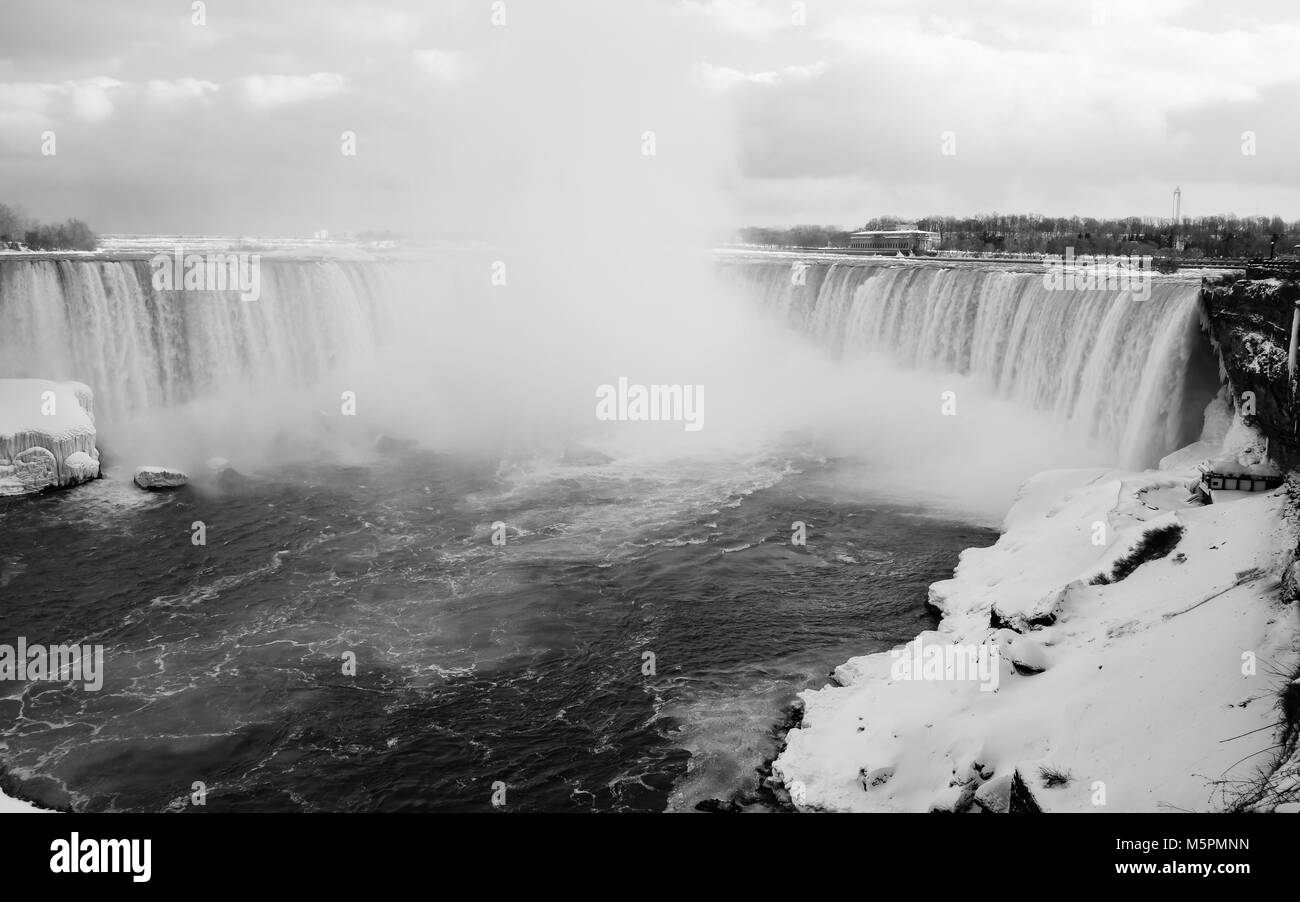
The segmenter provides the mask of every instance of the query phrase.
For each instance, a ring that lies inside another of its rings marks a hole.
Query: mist
[[[737,127],[716,92],[706,90],[680,9],[656,3],[628,4],[615,31],[593,2],[538,11],[511,4],[509,26],[494,30],[478,63],[459,67],[451,84],[416,85],[391,77],[391,98],[403,103],[422,138],[400,152],[360,129],[356,171],[321,189],[346,196],[373,175],[376,196],[386,195],[396,153],[408,192],[386,215],[394,221],[423,216],[423,232],[467,239],[423,262],[385,262],[401,289],[375,300],[392,326],[376,349],[340,357],[310,386],[234,378],[179,408],[139,410],[125,422],[101,422],[109,460],[201,468],[210,457],[228,458],[240,470],[270,472],[299,460],[368,460],[379,435],[418,442],[425,449],[490,456],[558,455],[584,442],[614,454],[672,458],[748,454],[764,449],[861,461],[855,476],[880,490],[907,484],[911,493],[991,515],[1004,508],[1022,478],[1045,466],[1097,462],[1100,454],[1025,410],[996,402],[974,381],[902,371],[883,359],[841,363],[764,316],[753,299],[719,276],[711,251],[735,217],[729,188],[737,177]],[[595,417],[597,388],[622,380],[641,385],[701,386],[704,428],[686,432],[680,422],[601,423]],[[939,393],[959,392],[959,416],[939,415]],[[255,304],[284,303],[270,292]]]

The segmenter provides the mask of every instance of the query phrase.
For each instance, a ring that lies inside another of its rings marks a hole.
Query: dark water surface
[[[852,655],[888,648],[935,624],[924,604],[928,583],[949,576],[961,549],[995,539],[988,529],[842,489],[835,463],[778,456],[722,461],[507,464],[403,450],[361,466],[323,465],[167,494],[143,493],[124,475],[33,499],[0,501],[0,642],[103,643],[107,674],[102,692],[64,683],[0,683],[0,760],[11,794],[82,811],[185,808],[194,782],[206,784],[208,810],[490,810],[494,781],[504,781],[510,810],[663,810],[754,789],[756,767],[777,748],[771,729],[799,690],[824,684],[828,670]],[[794,519],[810,524],[806,548],[789,544]],[[207,545],[190,543],[194,520],[206,525]],[[495,521],[505,522],[506,545],[491,543]],[[356,654],[356,676],[342,672],[346,652]]]

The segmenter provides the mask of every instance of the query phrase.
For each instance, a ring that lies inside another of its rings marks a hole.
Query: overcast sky
[[[819,223],[854,226],[873,216],[1026,212],[1056,215],[1169,215],[1172,189],[1181,183],[1184,215],[1230,212],[1300,217],[1300,3],[1151,0],[1052,3],[957,0],[763,2],[759,0],[581,0],[291,3],[208,0],[201,25],[187,0],[5,0],[0,9],[0,199],[43,219],[82,217],[100,232],[280,234],[379,229],[494,235],[502,228],[593,230]],[[356,156],[342,154],[344,131],[356,133]],[[55,155],[41,154],[46,131],[55,132]]]

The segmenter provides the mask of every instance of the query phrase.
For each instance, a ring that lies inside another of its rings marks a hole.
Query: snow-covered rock
[[[135,483],[140,487],[146,489],[157,489],[174,488],[184,486],[188,483],[188,476],[179,470],[154,466],[143,466],[136,469],[134,477]]]
[[[68,456],[64,463],[64,467],[69,476],[77,483],[98,477],[100,470],[98,461],[86,452],[78,451]]]
[[[1005,813],[1009,811],[1013,777],[1013,773],[1007,772],[985,782],[976,790],[973,796],[973,802],[984,811],[992,813]]]
[[[1010,662],[1020,673],[1038,673],[1047,670],[1049,666],[1049,657],[1043,645],[1029,637],[1021,635],[1012,629],[1004,628],[997,630],[992,637],[999,650],[1001,657]]]
[[[1300,282],[1291,275],[1286,278],[1265,278],[1265,272],[1249,272],[1228,273],[1202,281],[1201,298],[1205,326],[1220,364],[1220,371],[1240,409],[1248,392],[1251,397],[1249,414],[1252,424],[1269,438],[1270,454],[1285,470],[1300,465],[1300,438],[1295,429],[1298,413],[1288,368],[1288,342],[1296,301],[1300,299]]]
[[[1231,505],[1196,505],[1185,490],[1196,471],[1134,473],[1102,470],[1039,473],[1025,485],[995,546],[964,551],[953,578],[932,585],[931,599],[945,615],[937,630],[921,634],[917,641],[972,647],[994,641],[1001,651],[1002,666],[994,692],[970,678],[900,678],[892,652],[857,657],[835,669],[837,685],[802,693],[804,716],[773,765],[773,775],[788,788],[798,786],[801,809],[842,811],[1013,810],[1134,811],[1223,809],[1241,801],[1234,789],[1251,785],[1264,758],[1250,754],[1276,741],[1278,696],[1296,668],[1300,621],[1280,590],[1298,542],[1283,491],[1259,493]],[[1176,538],[1176,547],[1155,553],[1142,537],[1157,530]],[[888,781],[864,787],[862,768],[892,773]]]
[[[77,382],[55,382],[37,379],[0,379],[0,495],[33,494],[49,487],[72,485],[98,477],[100,472],[93,413],[93,396],[89,387]]]

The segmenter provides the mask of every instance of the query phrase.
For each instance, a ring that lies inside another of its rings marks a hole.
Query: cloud
[[[553,4],[510,3],[508,26],[496,27],[482,0],[387,0],[361,9],[340,0],[319,0],[310,11],[252,0],[224,0],[202,28],[190,24],[188,4],[159,3],[128,12],[64,0],[8,0],[17,9],[0,32],[0,179],[6,197],[47,219],[77,214],[106,230],[259,231],[460,228],[487,234],[503,223],[543,230],[554,206],[585,197],[589,223],[625,222],[676,197],[683,215],[738,218],[729,225],[809,221],[856,223],[873,216],[1025,210],[1050,214],[1165,214],[1173,183],[1183,184],[1186,210],[1255,209],[1300,217],[1300,187],[1284,175],[1300,150],[1287,99],[1300,90],[1294,47],[1300,44],[1300,17],[1283,5],[1167,0],[1135,5],[1106,0],[1097,25],[1092,2],[1056,6],[1028,0],[812,0],[801,7],[787,0],[630,0],[625,4],[564,0]],[[49,127],[60,134],[58,165],[40,163],[39,134]],[[245,187],[276,200],[256,210],[228,199]],[[356,130],[361,150],[353,159],[339,154],[339,132]],[[637,150],[643,131],[656,132],[659,154],[649,162]],[[1242,158],[1240,134],[1257,132],[1259,156]],[[187,199],[153,206],[140,191],[153,192]],[[956,155],[941,153],[944,132],[955,133]],[[583,194],[594,180],[602,183],[598,198]],[[643,197],[645,178],[663,180]]]
[[[112,115],[114,110],[113,94],[124,86],[122,82],[107,77],[101,77],[66,83],[62,88],[70,99],[74,116],[88,122],[100,122]]]
[[[725,92],[746,84],[774,86],[785,83],[804,83],[817,78],[827,70],[828,65],[824,60],[810,65],[791,65],[779,70],[745,73],[732,68],[702,63],[698,66],[698,76],[709,90],[719,93]]]
[[[1059,214],[1160,214],[1175,181],[1197,185],[1203,204],[1300,212],[1300,190],[1263,188],[1262,176],[1275,179],[1281,162],[1300,148],[1284,116],[1259,101],[1265,93],[1286,96],[1300,86],[1300,74],[1291,62],[1300,35],[1294,22],[1261,22],[1183,0],[1167,0],[1139,10],[1103,3],[1103,15],[1095,25],[1091,3],[1064,9],[1029,3],[929,3],[925,9],[886,1],[868,8],[830,2],[817,4],[800,41],[783,41],[782,56],[815,54],[825,61],[814,79],[789,77],[790,67],[714,66],[705,70],[713,89],[725,92],[738,111],[744,209],[769,211],[766,221],[789,215],[853,222],[886,212],[915,215],[1017,209]],[[1241,161],[1240,134],[1246,128],[1268,135],[1271,158]],[[753,38],[749,46],[752,59],[772,60],[774,43]],[[953,134],[956,153],[944,155],[942,135]],[[871,198],[871,204],[835,203],[835,197]],[[813,197],[825,198],[824,217],[817,217]]]
[[[108,77],[93,77],[56,83],[16,82],[0,84],[0,124],[7,130],[19,131],[40,129],[54,124],[61,116],[87,123],[100,123],[110,118],[116,110],[116,103],[130,88],[125,83]]]
[[[462,55],[452,52],[436,49],[426,49],[412,51],[412,58],[416,65],[427,75],[437,80],[447,82],[456,82],[466,74],[466,64]]]
[[[5,137],[17,143],[19,135],[25,133],[35,134],[49,123],[50,86],[31,83],[0,84],[0,141]]]
[[[188,77],[171,80],[153,79],[144,84],[144,91],[151,103],[170,104],[192,101],[208,104],[220,90],[220,86],[214,82]]]
[[[418,36],[422,24],[420,19],[415,15],[399,9],[387,9],[369,4],[350,6],[327,8],[323,14],[323,22],[329,30],[351,42],[378,43],[408,43]]]
[[[777,33],[793,27],[793,4],[771,3],[761,3],[756,0],[708,0],[704,3],[697,0],[687,0],[682,5],[688,14],[704,19],[716,28],[758,40],[767,40]]]
[[[208,102],[219,90],[218,84],[193,78],[155,79],[142,84],[125,82],[112,78],[99,76],[56,83],[0,83],[0,126],[7,132],[31,132],[62,124],[102,125],[115,116],[123,107],[141,99],[150,104],[173,104],[186,101]]]
[[[337,73],[317,72],[310,75],[253,75],[242,78],[238,83],[243,99],[252,107],[263,110],[267,110],[289,105],[332,98],[348,89],[349,82],[347,77]]]

